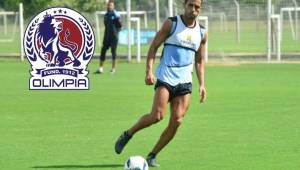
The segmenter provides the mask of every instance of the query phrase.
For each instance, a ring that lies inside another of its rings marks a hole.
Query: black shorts
[[[114,60],[116,59],[117,53],[118,38],[117,36],[113,36],[113,35],[110,37],[107,35],[106,34],[103,40],[103,43],[100,54],[100,61],[105,61],[106,57],[106,53],[109,48],[111,48],[112,58]]]
[[[168,89],[169,95],[169,101],[170,101],[174,98],[178,96],[182,96],[187,94],[191,94],[192,92],[192,83],[187,83],[179,84],[175,86],[173,86],[167,83],[160,80],[157,80],[156,84],[155,85],[155,89],[154,87],[155,91],[158,87],[162,86],[166,87],[167,91]]]

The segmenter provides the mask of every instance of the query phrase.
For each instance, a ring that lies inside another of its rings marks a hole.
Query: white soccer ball
[[[125,162],[124,169],[125,170],[148,170],[148,165],[146,161],[143,157],[139,156],[132,156]]]

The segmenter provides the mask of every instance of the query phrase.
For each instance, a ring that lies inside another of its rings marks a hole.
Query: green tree
[[[5,10],[11,11],[15,11],[18,10],[19,0],[5,0],[1,2]]]
[[[45,8],[50,1],[51,3],[51,0],[1,0],[1,4],[2,3],[5,10],[14,11],[18,11],[19,7],[19,3],[23,3],[24,10],[24,14],[25,18],[27,18],[33,15],[39,11]]]
[[[105,0],[63,0],[65,1],[59,0],[0,0],[0,7],[2,7],[6,10],[10,10],[17,11],[19,7],[19,3],[22,2],[24,7],[24,14],[25,18],[30,18],[30,17],[47,8],[55,6],[60,6],[72,8],[76,9],[82,12],[94,12],[95,10],[103,8],[105,4]]]

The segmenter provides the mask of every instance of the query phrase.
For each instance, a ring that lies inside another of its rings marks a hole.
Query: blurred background
[[[201,16],[206,16],[208,20],[209,42],[208,49],[208,58],[213,59],[230,60],[246,60],[263,61],[267,60],[267,42],[270,40],[272,59],[276,60],[277,56],[277,49],[280,48],[281,54],[281,60],[299,60],[300,56],[300,42],[299,38],[300,24],[298,14],[300,10],[300,0],[272,0],[272,14],[279,14],[280,20],[272,19],[271,23],[272,31],[272,35],[268,39],[267,32],[267,14],[268,0],[204,0],[202,8]],[[55,0],[0,0],[0,56],[5,57],[18,57],[21,55],[20,40],[20,20],[19,12],[20,8],[19,4],[23,2],[23,8],[24,30],[32,17],[44,9],[55,6],[60,6],[69,7],[75,9],[84,15],[92,24],[96,37],[96,47],[95,56],[99,56],[99,48],[102,42],[104,28],[103,25],[103,11],[106,11],[106,0],[69,0],[65,1]],[[183,12],[183,0],[131,0],[131,5],[132,17],[136,17],[140,18],[141,36],[141,56],[145,58],[150,43],[157,30],[168,16],[179,14]],[[119,56],[126,58],[128,49],[127,44],[127,15],[122,13],[123,29],[120,33],[120,38],[118,52]],[[135,59],[137,38],[136,29],[136,23],[132,22],[132,58]],[[126,0],[115,1],[116,9],[126,13],[127,7]],[[281,38],[280,47],[278,47],[278,34]],[[280,23],[281,31],[276,29],[279,21]],[[205,20],[200,20],[200,23],[205,27]],[[155,13],[159,13],[159,18],[158,20]]]

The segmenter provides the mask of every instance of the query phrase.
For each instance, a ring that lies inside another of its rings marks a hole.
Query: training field
[[[152,104],[153,86],[149,87],[144,85],[144,72],[145,64],[139,64],[119,62],[116,74],[112,75],[108,73],[110,62],[106,63],[106,72],[101,75],[90,74],[90,91],[28,91],[29,63],[12,60],[1,59],[0,87],[0,169],[6,170],[43,169],[51,169],[55,170],[64,169],[94,169],[121,170],[126,159],[132,155],[140,155],[145,156],[152,147],[168,123],[169,112],[160,123],[138,133],[126,147],[122,155],[116,155],[113,149],[115,141],[122,131],[127,128],[133,123],[144,113],[148,112]],[[300,139],[300,88],[300,64],[259,64],[227,65],[209,64],[206,68],[206,83],[208,95],[206,104],[199,104],[198,87],[195,76],[191,105],[182,125],[175,139],[157,156],[162,170],[242,170],[246,169],[265,170],[291,170],[300,169],[299,159],[300,155],[299,143]],[[98,62],[93,60],[89,66],[91,73],[96,69]]]

